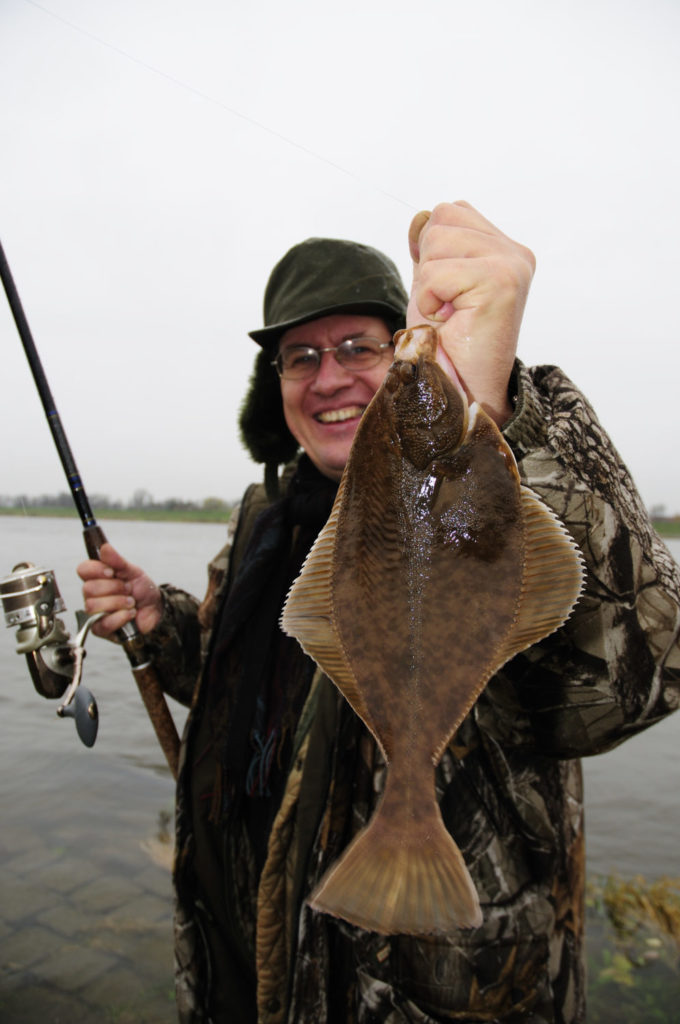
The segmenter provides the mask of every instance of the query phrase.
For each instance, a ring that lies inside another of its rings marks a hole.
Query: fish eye
[[[391,393],[396,392],[399,386],[400,380],[398,369],[395,364],[390,366],[384,379],[384,387]]]
[[[413,363],[408,361],[404,361],[397,364],[397,372],[398,370],[400,380],[404,383],[408,383],[415,380],[418,375],[418,367]]]

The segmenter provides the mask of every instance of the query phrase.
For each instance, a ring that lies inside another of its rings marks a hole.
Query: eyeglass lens
[[[378,338],[366,337],[345,339],[339,346],[318,349],[311,346],[291,346],[278,353],[274,364],[280,375],[289,379],[302,379],[313,376],[319,369],[323,353],[331,352],[339,364],[347,369],[359,371],[377,365],[386,349],[391,346],[391,342],[381,342]]]

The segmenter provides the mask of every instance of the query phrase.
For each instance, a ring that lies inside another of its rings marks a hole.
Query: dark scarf
[[[214,723],[213,734],[221,770],[217,807],[213,801],[212,819],[223,822],[245,801],[256,848],[264,843],[283,790],[296,724],[313,675],[313,663],[305,656],[296,641],[281,632],[279,619],[285,598],[309,550],[328,517],[338,485],[322,475],[304,455],[283,498],[269,507],[256,520],[240,566],[217,618],[207,672],[207,711]]]

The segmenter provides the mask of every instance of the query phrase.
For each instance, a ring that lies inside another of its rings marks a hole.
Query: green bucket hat
[[[249,336],[261,346],[239,417],[241,439],[255,462],[264,463],[270,491],[278,465],[288,462],[297,454],[298,445],[286,426],[282,405],[279,380],[271,363],[280,337],[288,328],[325,316],[341,313],[354,313],[381,317],[393,333],[404,327],[408,298],[395,264],[381,252],[366,245],[339,239],[311,238],[291,248],[274,268],[267,283],[264,298],[264,327],[250,332]]]
[[[263,347],[271,349],[287,329],[313,319],[337,313],[360,313],[382,317],[389,323],[403,320],[408,299],[395,264],[387,257],[372,247],[344,240],[321,238],[310,238],[289,250],[272,271],[264,295],[264,328],[249,332],[250,337]]]

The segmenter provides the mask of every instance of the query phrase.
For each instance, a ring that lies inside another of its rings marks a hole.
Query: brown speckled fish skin
[[[312,905],[376,932],[426,934],[479,925],[482,919],[476,891],[457,846],[444,827],[435,798],[434,770],[449,740],[491,677],[513,654],[558,627],[569,616],[583,583],[579,553],[553,515],[520,483],[514,459],[498,429],[475,403],[469,411],[464,396],[435,361],[437,334],[427,326],[398,334],[395,361],[359,426],[332,513],[289,596],[281,622],[335,682],[379,742],[388,764],[385,792],[371,822],[329,872],[312,898]]]

